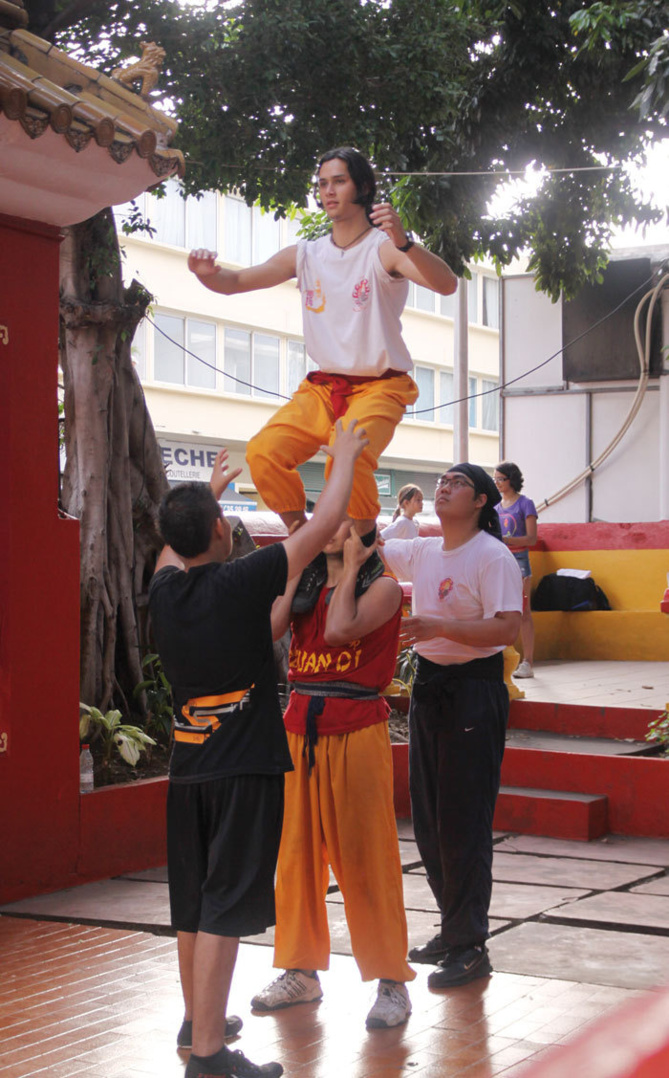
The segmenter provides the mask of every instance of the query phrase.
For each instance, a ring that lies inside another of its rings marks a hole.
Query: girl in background
[[[518,563],[523,577],[523,609],[520,633],[523,655],[523,660],[513,674],[515,678],[533,678],[534,628],[530,605],[531,581],[531,572],[528,549],[537,542],[537,512],[533,501],[520,493],[525,481],[519,467],[513,462],[504,461],[497,465],[493,477],[502,501],[495,507],[499,516],[503,539]]]
[[[413,518],[423,510],[423,493],[420,488],[413,484],[407,484],[400,489],[397,496],[398,503],[393,516],[391,524],[382,530],[381,534],[384,540],[392,538],[397,539],[413,539],[419,536],[419,525]]]

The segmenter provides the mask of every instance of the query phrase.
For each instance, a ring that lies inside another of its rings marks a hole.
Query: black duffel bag
[[[610,604],[603,590],[589,577],[585,579],[551,573],[542,578],[532,596],[531,608],[536,611],[574,611],[611,610]]]

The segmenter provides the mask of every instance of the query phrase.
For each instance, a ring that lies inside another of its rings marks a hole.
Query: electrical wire
[[[460,398],[427,408],[411,410],[412,417],[428,413],[434,413],[463,402],[467,402],[493,393],[497,393],[534,373],[544,367],[570,347],[577,343],[615,314],[653,280],[651,275],[630,293],[614,308],[572,340],[562,346],[546,359],[518,375],[487,390],[483,390]],[[253,390],[259,390],[259,387],[221,369],[205,360],[166,333],[147,313],[145,317],[163,337],[182,351],[213,371]],[[262,389],[262,396],[271,395],[287,401],[293,398],[274,390]]]
[[[644,295],[637,306],[634,317],[634,333],[640,369],[640,376],[631,406],[618,432],[599,456],[567,484],[536,506],[538,513],[565,497],[579,486],[599,468],[617,447],[631,426],[642,404],[649,379],[650,351],[652,335],[652,318],[655,306],[664,287],[669,281],[669,273],[662,276],[655,287]],[[645,303],[649,303],[646,321],[645,344],[642,340],[639,325]]]

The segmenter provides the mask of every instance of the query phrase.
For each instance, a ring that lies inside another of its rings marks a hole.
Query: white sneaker
[[[291,969],[286,971],[266,987],[252,999],[251,1004],[252,1008],[262,1011],[271,1011],[288,1007],[300,1003],[308,1003],[320,1000],[323,994],[318,975],[311,976],[298,969]]]
[[[402,1024],[407,1021],[412,1009],[407,989],[404,983],[385,980],[380,980],[376,1000],[369,1013],[366,1020],[367,1029],[382,1028],[391,1028]]]
[[[516,670],[511,676],[515,678],[534,678],[534,673],[532,665],[528,661],[524,661],[519,664]]]

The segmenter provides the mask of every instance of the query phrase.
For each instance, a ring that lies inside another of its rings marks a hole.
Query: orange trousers
[[[333,441],[335,420],[328,385],[316,385],[305,379],[291,398],[248,443],[246,457],[256,488],[270,509],[278,513],[303,510],[306,504],[304,487],[296,466],[310,460],[322,445],[328,445]],[[343,421],[344,428],[355,418],[366,430],[369,444],[356,462],[353,486],[348,512],[352,519],[376,519],[380,510],[375,474],[380,455],[389,443],[408,405],[413,404],[418,396],[417,385],[407,373],[383,379],[373,379],[352,387]],[[324,478],[329,476],[332,460],[327,460]]]
[[[302,755],[304,736],[288,732],[288,741],[296,771],[286,775],[284,823],[279,854],[276,891],[276,925],[274,963],[275,967],[325,970],[329,968],[330,940],[325,899],[331,865],[342,893],[353,953],[364,981],[383,978],[404,982],[416,977],[406,960],[408,941],[401,868],[393,801],[392,757],[387,725],[383,722],[348,734],[320,736],[315,748],[316,763],[309,776],[307,759]]]

